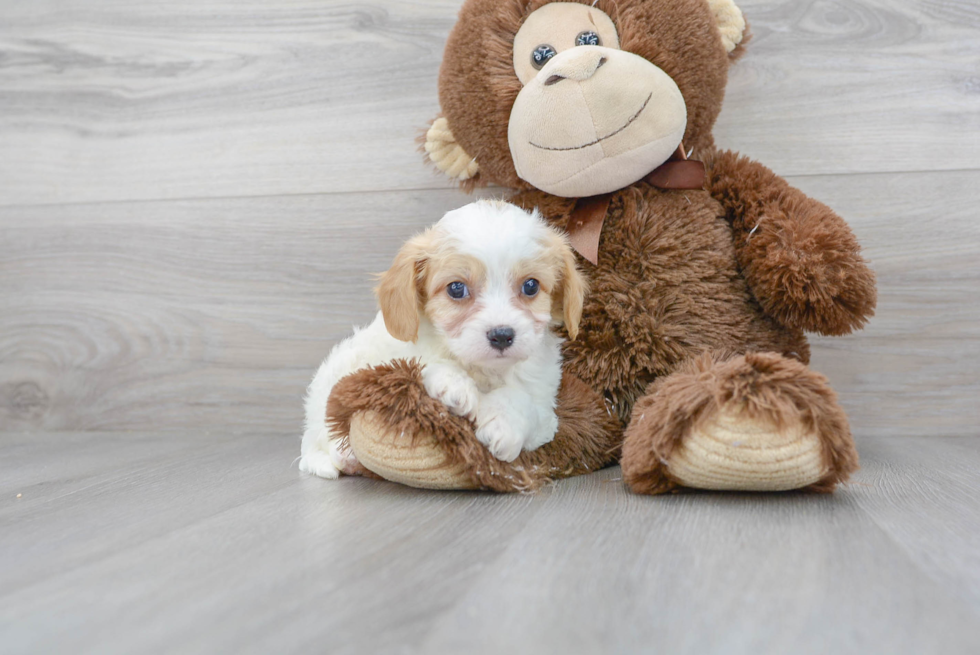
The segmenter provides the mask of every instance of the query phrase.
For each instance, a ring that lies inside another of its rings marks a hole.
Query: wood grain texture
[[[879,296],[877,313],[866,329],[845,339],[813,337],[813,367],[828,375],[836,389],[857,433],[885,436],[948,435],[979,436],[980,407],[975,400],[980,394],[980,301],[980,223],[978,217],[980,174],[971,171],[905,175],[882,174],[840,178],[831,175],[792,179],[793,183],[815,197],[825,200],[851,223],[878,277]]]
[[[447,187],[446,182],[422,165],[414,140],[438,111],[436,80],[444,44],[461,0],[341,2],[337,0],[219,1],[158,0],[136,3],[96,0],[5,2],[0,8],[0,205],[294,194]],[[980,164],[980,18],[971,1],[851,0],[843,2],[746,0],[741,3],[756,35],[747,54],[732,71],[727,103],[717,129],[718,143],[758,158],[784,175],[970,169]]]
[[[126,3],[109,0],[23,3],[7,1],[0,5],[0,154],[0,204],[32,204],[133,199],[224,197],[448,186],[421,165],[414,138],[437,113],[436,76],[444,42],[460,3],[454,0],[355,2],[296,0],[238,2],[178,0]]]
[[[77,430],[122,430],[197,429],[293,433],[300,427],[302,393],[318,363],[355,323],[367,323],[374,314],[371,274],[385,269],[401,243],[411,234],[470,198],[451,190],[292,197],[8,208],[0,209],[0,278],[0,429]],[[862,176],[817,176],[790,180],[849,218],[880,278],[879,312],[865,331],[843,339],[814,339],[814,367],[830,376],[859,435],[977,435],[980,343],[980,274],[979,171]]]
[[[129,429],[141,426],[249,429],[294,432],[300,424],[302,394],[320,359],[356,324],[368,323],[375,313],[372,274],[386,269],[397,249],[408,237],[462,201],[456,192],[428,193],[399,193],[9,209],[0,210],[0,275],[5,282],[0,301],[0,429],[27,427],[47,429]]]
[[[782,175],[797,175],[971,169],[980,168],[980,11],[973,0],[835,0],[738,0],[754,34],[744,58],[732,69],[726,102],[716,130],[718,143],[764,162]]]
[[[293,438],[186,434],[5,434],[5,457],[0,462],[0,640],[6,653],[71,652],[125,653],[400,652],[645,652],[694,653],[973,653],[980,640],[980,578],[976,561],[980,488],[974,472],[980,464],[980,439],[864,437],[865,468],[854,483],[835,496],[714,494],[640,498],[625,491],[618,468],[558,483],[533,496],[427,492],[358,478],[331,482],[306,477],[289,466],[296,445]]]

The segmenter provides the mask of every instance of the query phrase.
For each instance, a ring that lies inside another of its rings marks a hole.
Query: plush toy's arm
[[[523,451],[512,463],[497,460],[476,437],[473,423],[447,411],[443,403],[429,396],[424,386],[422,369],[417,361],[396,360],[390,363],[358,370],[337,382],[328,400],[327,417],[333,433],[346,440],[364,469],[388,480],[416,487],[443,489],[463,489],[480,488],[502,492],[529,491],[539,488],[550,480],[591,472],[609,465],[619,457],[623,427],[619,419],[608,411],[603,397],[573,375],[564,373],[558,395],[557,415],[559,426],[553,440],[532,451]]]
[[[704,157],[707,170],[707,185],[712,196],[721,203],[732,226],[738,261],[755,296],[767,313],[786,326],[828,335],[842,335],[862,327],[873,314],[876,303],[875,277],[860,254],[860,245],[843,219],[825,205],[805,195],[763,165],[729,151],[716,151]]]

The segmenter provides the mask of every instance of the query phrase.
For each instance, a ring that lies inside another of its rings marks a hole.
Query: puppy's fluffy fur
[[[417,359],[423,364],[423,381],[428,394],[444,403],[451,412],[474,420],[478,439],[499,459],[512,462],[523,449],[532,450],[554,439],[558,425],[554,409],[561,376],[561,338],[552,331],[552,326],[563,321],[572,340],[577,334],[586,287],[565,238],[547,226],[536,212],[531,214],[504,202],[480,201],[446,214],[437,224],[410,240],[397,255],[391,268],[383,275],[376,291],[381,310],[373,322],[336,346],[318,370],[307,392],[305,433],[302,440],[300,470],[330,479],[357,470],[356,458],[326,426],[326,404],[335,382],[356,370],[400,358]]]

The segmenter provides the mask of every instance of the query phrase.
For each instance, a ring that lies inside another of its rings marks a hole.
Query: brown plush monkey
[[[416,486],[510,490],[533,488],[550,479],[594,470],[620,458],[626,482],[638,493],[660,493],[681,487],[738,490],[832,489],[857,468],[857,455],[845,416],[825,378],[807,368],[809,351],[804,331],[840,336],[864,325],[876,305],[875,281],[848,226],[828,207],[808,197],[762,165],[715,147],[711,131],[722,105],[728,69],[747,43],[746,22],[732,0],[609,0],[557,2],[542,0],[467,0],[448,42],[440,77],[441,116],[429,131],[425,147],[431,161],[466,188],[493,183],[518,190],[512,201],[527,208],[538,207],[553,224],[568,231],[592,284],[577,339],[566,344],[566,375],[559,401],[560,432],[553,442],[508,464],[494,460],[474,438],[470,424],[447,414],[421,390],[417,366],[406,362],[356,374],[336,388],[328,412],[339,427],[348,431],[354,452],[367,469],[384,477]]]

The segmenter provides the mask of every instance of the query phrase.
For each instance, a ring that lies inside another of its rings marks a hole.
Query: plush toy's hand
[[[754,295],[768,314],[786,326],[829,335],[846,334],[863,326],[873,314],[876,302],[875,277],[860,254],[860,246],[847,224],[827,206],[810,198],[762,165],[730,152],[714,152],[707,157],[709,191],[723,206],[733,227],[737,258]]]
[[[475,418],[479,402],[479,392],[471,377],[461,370],[453,366],[440,364],[431,364],[422,369],[422,378],[425,389],[429,396],[443,403],[453,414],[471,419]]]
[[[873,313],[876,301],[875,278],[858,252],[858,246],[852,235],[838,228],[841,221],[830,209],[807,198],[808,203],[800,203],[793,216],[783,212],[783,208],[772,208],[760,217],[755,234],[745,233],[740,240],[742,265],[754,293],[769,314],[785,325],[829,335],[846,334],[863,326]]]

